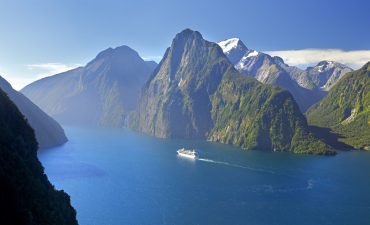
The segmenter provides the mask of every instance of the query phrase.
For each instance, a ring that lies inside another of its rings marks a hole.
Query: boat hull
[[[178,154],[179,156],[188,158],[192,159],[196,159],[197,157],[194,155],[190,155],[182,153],[177,152],[179,153]]]
[[[197,157],[197,155],[195,151],[194,150],[192,151],[184,149],[186,148],[181,148],[183,149],[179,149],[178,152],[177,150],[178,156],[185,157],[191,159],[196,159]]]

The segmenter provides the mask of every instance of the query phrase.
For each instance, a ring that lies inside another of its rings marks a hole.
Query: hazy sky
[[[276,55],[280,55],[293,65],[312,64],[324,59],[340,61],[357,67],[366,61],[370,61],[370,1],[364,0],[337,1],[323,0],[269,0],[239,1],[235,0],[213,1],[190,0],[174,1],[152,1],[126,0],[118,1],[46,0],[42,1],[24,0],[0,0],[0,73],[17,89],[41,77],[57,73],[86,63],[101,51],[109,47],[127,45],[138,51],[141,57],[159,60],[170,43],[175,34],[187,27],[201,32],[205,38],[211,41],[219,41],[232,37],[239,37],[250,48]]]

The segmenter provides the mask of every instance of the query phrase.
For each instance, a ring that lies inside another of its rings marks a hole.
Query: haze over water
[[[313,224],[360,225],[369,224],[370,204],[370,179],[364,171],[370,171],[370,152],[340,152],[337,156],[329,157],[255,151],[247,151],[225,145],[200,141],[158,139],[128,130],[72,127],[65,127],[66,133],[70,141],[63,146],[39,152],[39,157],[51,182],[59,189],[64,189],[71,197],[72,204],[76,209],[80,225],[94,225],[102,224],[111,225],[182,224],[186,225],[197,224],[247,224],[258,225]],[[177,157],[176,150],[182,147],[196,149],[201,159],[193,160]]]

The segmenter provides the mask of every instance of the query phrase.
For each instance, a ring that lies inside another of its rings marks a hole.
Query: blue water
[[[316,225],[320,224],[351,225],[363,225],[370,224],[370,152],[343,152],[334,157],[313,156],[241,150],[230,146],[202,141],[174,140],[164,140],[121,129],[100,129],[65,127],[70,141],[62,147],[39,151],[39,158],[45,167],[46,173],[57,189],[63,189],[69,194],[81,225],[115,225],[178,224],[182,225],[203,224],[212,225],[223,224],[230,225],[239,224],[262,225]],[[176,150],[181,147],[196,148],[200,156],[200,160],[191,160],[177,157]]]

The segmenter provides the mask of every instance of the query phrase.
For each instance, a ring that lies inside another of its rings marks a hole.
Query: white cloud
[[[59,63],[44,63],[40,64],[21,65],[14,67],[16,69],[11,69],[0,66],[0,75],[4,77],[12,86],[14,89],[19,90],[31,83],[42,78],[70,70],[81,65],[79,64],[70,64],[70,65]]]
[[[347,65],[355,69],[359,68],[369,61],[370,61],[370,50],[366,50],[346,51],[339,49],[303,49],[299,50],[293,50],[271,51],[266,51],[264,52],[273,56],[280,56],[287,64],[295,66],[306,65],[314,65],[323,60],[327,60],[336,61]]]
[[[3,75],[4,79],[5,79],[11,84],[14,89],[19,91],[20,90],[27,85],[38,79],[24,78],[18,78],[13,76]]]
[[[31,70],[38,70],[39,72],[37,77],[40,78],[60,73],[76,68],[76,67],[81,66],[78,64],[68,65],[60,63],[45,63],[41,64],[31,64],[27,65],[28,69]]]
[[[157,62],[157,63],[160,62],[163,56],[147,56],[145,57],[141,57],[146,61],[152,61],[150,60]]]

